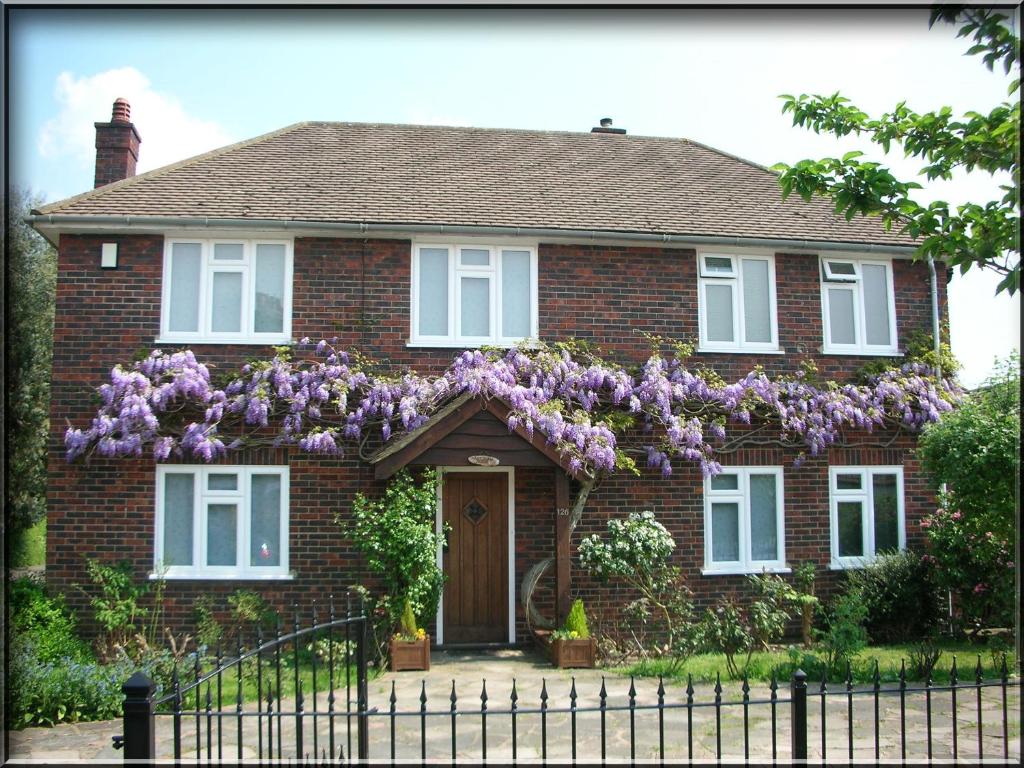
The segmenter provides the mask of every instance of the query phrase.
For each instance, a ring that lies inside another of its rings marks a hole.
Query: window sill
[[[788,574],[792,572],[791,568],[787,567],[770,567],[767,566],[763,567],[750,569],[741,567],[724,569],[718,568],[710,569],[704,567],[701,571],[701,576],[738,575],[758,575],[763,573],[774,574]]]
[[[152,343],[162,345],[191,346],[206,345],[230,345],[263,346],[297,345],[298,341],[293,338],[282,336],[276,337],[254,339],[250,337],[241,338],[217,337],[187,338],[157,337]]]
[[[819,353],[823,355],[842,356],[883,357],[891,357],[896,358],[905,356],[905,351],[897,349],[867,350],[860,349],[856,350],[851,350],[828,348],[823,346],[819,348]]]
[[[445,341],[441,342],[423,341],[409,341],[404,345],[409,349],[423,348],[430,349],[456,349],[460,350],[475,349],[479,349],[483,347],[492,347],[508,349],[518,346],[527,340],[512,341],[506,340],[499,341],[471,342],[455,342]],[[527,344],[528,349],[536,346],[535,344]]]
[[[179,573],[166,573],[161,578],[166,581],[184,581],[188,580],[197,581],[285,581],[294,580],[295,574],[291,572],[287,573],[259,574],[241,572],[223,573],[181,572]],[[152,581],[160,580],[162,575],[155,573],[150,573],[147,578]]]
[[[731,354],[764,355],[786,355],[785,350],[777,349],[728,348],[718,348],[702,347],[695,350],[696,353]]]

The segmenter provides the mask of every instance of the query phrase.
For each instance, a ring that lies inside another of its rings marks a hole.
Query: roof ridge
[[[692,139],[686,138],[682,140],[716,154],[724,156],[763,171],[777,177],[779,176],[778,172],[772,170],[771,168],[742,157]]]
[[[64,199],[52,202],[32,211],[32,213],[45,215],[70,204],[100,196],[109,192],[146,180],[158,177],[185,166],[225,154],[235,150],[268,140],[302,127],[310,125],[313,121],[300,121],[254,137],[208,151],[199,155],[192,156],[146,172],[110,183]]]
[[[398,123],[376,122],[342,121],[312,120],[306,124],[316,126],[355,126],[436,129],[450,129],[462,131],[479,131],[530,134],[564,135],[571,136],[590,136],[593,132],[589,130],[574,131],[564,130],[526,128],[496,127],[419,123]],[[623,139],[650,139],[662,141],[680,142],[691,141],[685,137],[669,136],[660,136],[644,134],[628,134],[613,134]]]

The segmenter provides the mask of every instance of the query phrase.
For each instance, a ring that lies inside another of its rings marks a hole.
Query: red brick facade
[[[149,460],[93,460],[69,464],[64,459],[63,435],[68,423],[83,427],[96,411],[94,388],[108,379],[110,368],[152,348],[159,332],[163,238],[155,235],[64,235],[60,241],[52,391],[47,578],[77,609],[85,608],[85,598],[72,585],[85,582],[84,556],[131,560],[140,579],[152,569],[154,525],[154,463]],[[695,252],[687,249],[539,244],[539,312],[541,337],[549,341],[574,336],[590,339],[616,359],[638,363],[647,355],[647,343],[635,330],[695,341],[697,334],[697,278]],[[408,348],[410,300],[410,240],[298,238],[294,247],[293,337],[340,337],[339,346],[424,373],[443,370],[456,350]],[[192,627],[191,603],[198,594],[226,595],[241,587],[258,589],[279,608],[343,593],[347,585],[366,582],[369,576],[333,518],[348,508],[355,493],[376,489],[372,469],[352,452],[343,459],[311,457],[295,451],[264,451],[231,458],[231,463],[290,465],[290,580],[270,582],[169,581],[169,621],[182,629]],[[581,537],[604,529],[607,517],[650,508],[670,528],[678,544],[676,556],[701,604],[742,586],[742,576],[703,576],[703,497],[699,469],[683,466],[666,482],[656,473],[608,478],[595,490],[571,545],[574,554]],[[727,379],[742,376],[758,363],[770,374],[793,372],[804,357],[815,359],[823,377],[846,379],[868,359],[861,356],[821,356],[822,328],[818,261],[814,255],[777,253],[776,262],[779,338],[786,355],[695,354],[695,362],[710,366]],[[785,554],[791,565],[810,558],[827,568],[829,553],[827,461],[816,458],[795,469],[793,453],[772,447],[735,453],[723,463],[785,467]],[[554,469],[516,468],[516,587],[527,567],[554,551]],[[887,448],[847,448],[831,451],[830,463],[903,465],[908,544],[920,541],[920,519],[934,503],[913,455],[914,439],[903,435]],[[899,341],[915,328],[930,331],[929,279],[926,265],[897,260],[893,261]],[[248,358],[266,355],[270,349],[253,346],[194,345],[197,356],[216,370],[232,371]],[[611,593],[575,572],[574,589],[595,609],[607,603]],[[119,243],[118,268],[100,269],[101,243]],[[550,614],[554,600],[552,574],[538,592],[538,607]],[[525,623],[517,600],[517,637],[526,639]],[[852,439],[874,445],[885,440],[878,435]],[[945,318],[945,285],[940,281],[941,312]]]

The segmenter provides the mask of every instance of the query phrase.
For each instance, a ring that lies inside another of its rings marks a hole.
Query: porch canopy
[[[564,620],[570,605],[571,562],[570,549],[570,479],[573,475],[567,457],[561,456],[538,429],[530,435],[521,424],[509,430],[507,418],[512,408],[499,398],[463,393],[441,408],[417,429],[394,438],[369,459],[376,479],[386,479],[408,465],[456,467],[486,466],[503,467],[531,466],[555,468],[552,501],[557,622]]]
[[[387,479],[406,465],[471,466],[485,462],[483,466],[537,466],[560,467],[571,476],[567,460],[559,454],[536,429],[531,436],[521,424],[509,430],[507,418],[511,408],[502,399],[464,393],[441,408],[417,429],[393,439],[368,460],[375,470],[375,479]]]

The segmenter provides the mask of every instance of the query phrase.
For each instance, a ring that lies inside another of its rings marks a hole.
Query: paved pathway
[[[517,691],[516,756],[521,760],[540,758],[545,746],[549,760],[565,760],[571,756],[572,724],[568,711],[570,688],[575,680],[578,707],[598,707],[602,679],[608,692],[604,744],[609,760],[629,760],[631,745],[630,712],[612,707],[628,707],[630,679],[600,670],[555,670],[539,655],[517,651],[466,653],[434,652],[431,672],[387,673],[369,683],[369,703],[378,713],[370,717],[370,757],[375,760],[389,759],[391,746],[390,696],[394,685],[397,712],[410,713],[395,717],[395,756],[400,760],[419,760],[423,738],[429,759],[450,760],[452,732],[452,679],[456,680],[456,757],[479,760],[484,746],[480,694],[485,680],[487,694],[486,743],[488,759],[507,761],[512,755],[511,685],[514,677]],[[692,741],[693,758],[714,758],[720,741],[725,758],[742,759],[746,748],[753,760],[772,756],[772,708],[752,703],[747,714],[749,738],[745,741],[740,687],[730,683],[722,695],[721,729],[716,728],[714,692],[709,685],[697,685],[691,722],[686,707],[669,708],[664,711],[664,745],[666,757],[687,759]],[[11,733],[11,757],[47,760],[62,763],[93,759],[119,760],[121,753],[112,750],[110,737],[122,731],[120,720],[24,730]],[[242,757],[257,757],[261,738],[265,747],[271,737],[284,758],[296,755],[296,717],[285,714],[271,723],[254,715],[244,717]],[[1001,692],[998,688],[985,689],[982,701],[982,744],[985,757],[1003,756]],[[928,750],[928,730],[923,695],[908,695],[905,709],[907,759],[924,759]],[[844,694],[827,700],[828,731],[825,754],[832,759],[846,759],[848,752],[848,703]],[[974,690],[959,692],[957,726],[960,757],[974,760],[978,753],[977,700]],[[953,721],[949,692],[932,693],[932,754],[937,758],[951,758]],[[899,758],[901,749],[899,697],[894,695],[880,697],[878,741],[882,757]],[[854,759],[874,759],[874,698],[869,694],[854,697]],[[656,709],[633,712],[632,743],[637,760],[657,758],[659,750],[659,716]],[[576,718],[577,755],[583,759],[601,756],[601,713],[580,711]],[[237,756],[237,718],[225,719],[223,733],[207,727],[205,715],[200,719],[199,740],[204,754],[208,740],[216,756],[219,736],[226,759]],[[335,754],[355,747],[355,725],[346,730],[344,691],[340,691],[334,724]],[[1020,688],[1008,689],[1009,755],[1020,756]],[[809,757],[821,756],[820,697],[809,696]],[[777,705],[776,744],[780,760],[790,756],[789,703]],[[157,748],[160,757],[173,756],[172,717],[158,717]],[[637,708],[657,704],[657,680],[635,680]],[[182,722],[183,757],[196,757],[195,717]],[[313,755],[312,698],[306,698],[302,750]],[[331,740],[328,717],[317,717],[316,754],[328,750]],[[665,683],[665,704],[685,704],[686,692],[682,685]],[[539,714],[542,684],[548,693],[546,723]],[[751,701],[767,700],[769,691],[760,685],[751,691]],[[429,713],[423,730],[419,699],[425,690]],[[319,713],[328,711],[326,693],[315,702]],[[294,702],[284,701],[283,712],[294,712]],[[780,698],[788,698],[788,688],[780,691]]]

